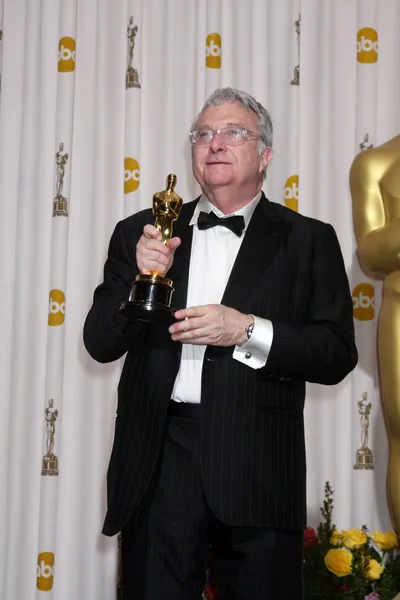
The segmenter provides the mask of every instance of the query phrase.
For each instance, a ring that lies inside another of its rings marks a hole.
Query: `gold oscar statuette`
[[[121,303],[121,310],[130,318],[137,319],[148,322],[155,322],[168,323],[172,322],[175,309],[171,308],[171,300],[174,290],[172,280],[165,277],[160,273],[155,271],[149,274],[138,274],[133,282],[129,301]],[[183,204],[183,200],[175,191],[177,180],[176,174],[169,174],[166,181],[167,185],[165,190],[155,193],[153,197],[152,211],[155,218],[154,226],[159,230],[162,236],[162,241],[166,246],[172,237],[173,229],[173,222],[177,220]]]
[[[359,260],[361,265],[367,272],[383,278],[383,291],[378,323],[377,340],[380,390],[389,441],[389,458],[387,482],[388,498],[395,529],[400,532],[400,341],[400,134],[380,145],[357,154],[353,161],[350,171],[350,187],[352,200],[353,222]],[[375,342],[371,336],[371,343]]]
[[[53,410],[53,399],[48,400],[48,406],[45,410],[46,430],[46,441],[47,451],[42,460],[42,469],[41,473],[43,476],[52,475],[58,475],[58,459],[53,452],[54,448],[55,425],[58,415],[58,410]]]
[[[356,462],[353,468],[357,470],[374,469],[372,450],[368,447],[369,435],[369,429],[370,423],[369,418],[371,410],[371,403],[367,403],[367,394],[365,391],[362,395],[362,400],[358,402],[358,411],[360,416],[361,434],[361,446],[356,453]]]

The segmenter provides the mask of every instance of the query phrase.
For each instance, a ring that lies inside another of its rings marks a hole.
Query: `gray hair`
[[[241,90],[229,87],[216,89],[206,101],[191,127],[192,130],[196,128],[198,122],[204,111],[209,107],[226,103],[236,103],[242,105],[245,109],[254,113],[257,118],[257,128],[260,138],[258,145],[258,150],[260,157],[266,148],[272,148],[273,140],[273,127],[271,118],[269,112],[251,95]],[[266,169],[264,169],[264,179],[266,175]]]
[[[257,129],[261,137],[259,150],[261,155],[265,148],[272,148],[273,138],[273,127],[271,118],[268,112],[254,97],[247,93],[240,90],[229,87],[216,89],[206,101],[200,112],[197,116],[192,126],[192,130],[196,128],[197,123],[205,110],[211,106],[219,105],[225,103],[237,103],[242,105],[245,109],[254,113],[257,118]]]

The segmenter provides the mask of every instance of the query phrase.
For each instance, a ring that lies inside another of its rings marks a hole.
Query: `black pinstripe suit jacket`
[[[233,268],[221,303],[271,320],[274,334],[268,361],[262,369],[254,370],[232,358],[233,348],[207,346],[204,358],[201,395],[203,425],[201,463],[204,490],[211,508],[220,521],[238,526],[268,526],[276,528],[299,529],[306,524],[306,471],[303,414],[306,381],[331,385],[340,382],[357,364],[357,352],[354,340],[352,301],[342,256],[335,232],[331,226],[300,215],[268,200],[263,196],[254,212]],[[93,304],[84,325],[84,342],[91,356],[101,362],[113,361],[127,353],[119,385],[114,444],[108,471],[108,510],[103,530],[106,535],[113,535],[124,526],[149,485],[159,453],[167,409],[180,361],[181,343],[172,342],[166,326],[139,323],[128,324],[118,309],[122,301],[127,299],[137,268],[135,258],[136,244],[146,223],[154,223],[150,208],[118,223],[111,238],[103,282],[95,291]],[[182,240],[169,275],[174,283],[173,307],[186,307],[186,301],[192,232],[189,222],[197,200],[184,205],[174,231]]]

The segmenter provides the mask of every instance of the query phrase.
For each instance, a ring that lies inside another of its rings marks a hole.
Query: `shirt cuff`
[[[260,369],[266,364],[272,344],[273,336],[273,326],[271,321],[269,320],[258,317],[254,317],[254,328],[250,339],[241,346],[235,346],[235,349],[233,353],[233,358],[254,369]]]

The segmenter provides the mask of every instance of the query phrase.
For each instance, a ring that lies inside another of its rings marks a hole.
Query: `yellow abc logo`
[[[74,39],[70,37],[64,37],[59,40],[58,59],[58,72],[71,72],[75,70],[76,44]]]
[[[358,62],[363,63],[376,63],[378,59],[378,49],[379,51],[378,34],[374,28],[366,27],[359,30],[357,34],[357,58]]]
[[[299,175],[291,175],[287,180],[285,184],[284,194],[284,198],[286,207],[298,213],[299,186]]]
[[[353,315],[355,319],[362,321],[368,321],[373,319],[375,315],[374,288],[370,283],[359,283],[354,289],[352,294],[353,306]]]
[[[140,182],[140,168],[139,164],[135,159],[130,157],[126,157],[124,163],[124,193],[127,194],[132,192],[138,189]]]
[[[206,41],[206,67],[211,68],[221,68],[222,48],[222,44],[221,35],[218,33],[212,33],[207,36]]]
[[[48,326],[58,326],[64,323],[65,315],[65,294],[60,290],[56,289],[52,289],[49,294],[48,322]]]
[[[50,552],[43,552],[38,555],[37,574],[37,588],[41,591],[49,591],[53,588],[54,570],[54,554]]]

